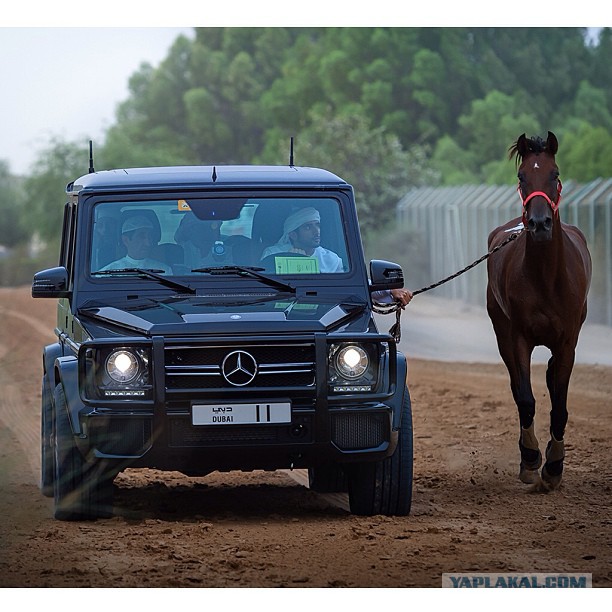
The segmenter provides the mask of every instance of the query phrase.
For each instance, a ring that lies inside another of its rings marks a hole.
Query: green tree
[[[119,107],[116,123],[108,132],[103,159],[114,165],[188,164],[199,163],[246,163],[261,150],[268,117],[262,98],[279,75],[288,49],[292,49],[300,30],[277,28],[204,28],[196,30],[195,41],[179,36],[167,57],[157,69],[144,64],[130,81],[130,97]]]
[[[195,156],[191,146],[192,139],[186,127],[186,110],[183,103],[183,95],[188,86],[189,63],[191,56],[191,41],[181,35],[172,47],[168,56],[156,69],[145,63],[129,80],[130,97],[118,107],[117,121],[107,132],[101,158],[106,167],[125,167],[159,165],[177,165],[195,162]]]
[[[22,190],[18,181],[11,175],[8,163],[0,159],[0,217],[3,221],[0,224],[0,245],[6,247],[10,248],[24,242],[30,235],[27,225],[27,209]]]
[[[612,56],[612,28],[608,27],[601,30],[598,41],[596,45],[588,49],[590,56],[590,67],[588,79],[593,85],[606,93],[606,105],[608,109],[612,109],[612,72],[610,69],[610,59]]]
[[[410,187],[435,183],[438,177],[427,167],[425,151],[420,147],[404,150],[396,136],[388,133],[382,127],[372,127],[366,117],[360,114],[333,116],[329,110],[313,116],[310,127],[300,133],[296,141],[296,163],[306,166],[325,167],[338,175],[354,186],[361,227],[367,241],[367,234],[386,226],[394,219],[396,203]],[[286,158],[286,143],[279,143],[280,159]]]
[[[601,177],[606,178],[610,177],[612,166],[612,132],[603,127],[593,126],[586,123],[582,123],[565,132],[560,137],[559,152],[557,156],[557,160],[563,178],[570,178],[579,182],[588,182]]]
[[[47,148],[40,152],[34,165],[35,171],[26,179],[24,187],[27,204],[27,220],[32,231],[37,231],[41,239],[50,242],[57,240],[61,233],[64,205],[66,201],[66,185],[70,182],[87,173],[89,156],[88,145],[87,141],[79,142],[69,142],[54,136]]]
[[[448,186],[473,184],[480,182],[474,169],[477,165],[477,159],[473,153],[462,149],[448,134],[438,140],[432,158],[432,167],[438,171],[443,184]]]
[[[609,109],[606,98],[606,94],[604,90],[593,86],[587,81],[583,80],[580,84],[575,98],[573,115],[594,126],[600,126],[612,131],[612,114]]]
[[[420,137],[428,142],[434,141],[451,127],[448,120],[449,108],[447,101],[444,96],[448,77],[443,59],[439,53],[426,49],[421,49],[415,54],[413,70],[409,77],[414,103],[418,106],[417,121]]]
[[[474,164],[472,170],[477,180],[490,183],[499,182],[502,177],[506,176],[508,180],[513,179],[513,169],[504,163],[508,148],[522,133],[538,134],[536,117],[523,111],[525,107],[519,96],[509,96],[498,91],[491,91],[484,99],[472,101],[470,113],[460,117],[458,121],[463,138]]]
[[[380,128],[388,135],[394,135],[405,152],[417,144],[437,153],[433,161],[450,183],[472,176],[477,181],[515,180],[506,159],[507,147],[522,133],[574,130],[577,117],[608,130],[612,108],[612,77],[608,67],[612,38],[609,28],[603,30],[598,45],[588,45],[582,28],[547,28],[544,34],[532,28],[197,28],[194,41],[181,36],[157,69],[144,64],[130,81],[130,96],[117,111],[117,121],[108,132],[101,160],[114,166],[197,163],[243,163],[275,157],[280,141],[285,152],[289,137],[315,132],[321,116],[346,117],[366,115],[370,129]]]

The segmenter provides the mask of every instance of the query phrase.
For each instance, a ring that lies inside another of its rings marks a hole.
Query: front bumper
[[[86,406],[77,413],[80,432],[76,442],[83,453],[132,467],[148,467],[194,473],[228,469],[273,469],[316,466],[332,462],[377,461],[391,454],[395,449],[403,383],[398,391],[397,378],[398,354],[390,336],[379,334],[354,334],[350,336],[317,333],[290,337],[221,337],[208,339],[206,343],[185,339],[151,338],[151,397],[147,400],[100,400],[84,397],[85,366],[81,365],[81,396]],[[331,393],[328,384],[328,347],[331,342],[381,342],[378,383],[370,393]],[[280,401],[291,402],[291,423],[240,425],[234,424],[192,425],[193,404],[217,402],[224,404],[251,402],[263,403]],[[247,386],[234,387],[223,382],[218,365],[229,352],[246,348],[257,360],[262,375]],[[80,353],[87,355],[88,345]]]
[[[163,419],[155,418],[155,414],[138,414],[104,410],[93,410],[81,415],[81,434],[77,442],[84,453],[93,452],[96,457],[124,464],[130,467],[146,467],[195,473],[207,473],[213,470],[235,470],[301,468],[325,464],[331,462],[375,461],[392,454],[397,442],[397,433],[392,428],[393,416],[391,407],[381,403],[327,408],[327,419],[318,419],[316,407],[293,406],[291,423],[254,425],[193,425],[190,411],[166,409]]]

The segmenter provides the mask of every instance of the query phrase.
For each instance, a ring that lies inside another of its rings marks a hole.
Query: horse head
[[[518,168],[518,191],[523,204],[523,224],[533,239],[538,242],[543,242],[552,240],[554,220],[558,217],[558,208],[561,195],[561,182],[559,178],[559,170],[554,158],[558,149],[558,142],[556,136],[549,131],[546,141],[539,137],[527,138],[523,133],[510,148],[509,158],[515,157]]]

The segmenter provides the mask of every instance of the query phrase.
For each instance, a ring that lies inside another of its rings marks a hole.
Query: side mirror
[[[401,288],[404,286],[404,277],[402,268],[398,264],[382,260],[372,260],[370,263],[370,276],[371,282],[370,291],[387,290]]]
[[[32,286],[32,298],[60,298],[69,297],[70,293],[68,289],[68,273],[65,267],[60,266],[48,269],[38,272],[34,275]]]

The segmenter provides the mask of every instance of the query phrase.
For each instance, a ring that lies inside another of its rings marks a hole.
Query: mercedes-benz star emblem
[[[228,383],[234,386],[243,386],[248,384],[253,381],[257,373],[258,369],[257,363],[252,355],[247,352],[241,350],[237,350],[230,353],[225,357],[222,363],[221,368],[223,376]]]

